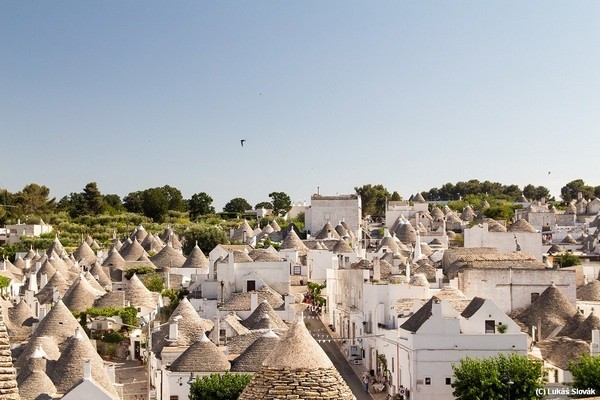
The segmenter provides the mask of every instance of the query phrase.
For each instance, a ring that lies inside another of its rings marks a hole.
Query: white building
[[[502,252],[521,251],[533,254],[538,260],[542,260],[542,234],[524,220],[518,220],[515,224],[511,225],[506,231],[500,231],[490,230],[489,223],[478,224],[464,230],[464,248],[481,247],[494,247]]]
[[[6,225],[4,230],[0,232],[0,244],[7,243],[15,243],[19,242],[22,236],[38,237],[42,234],[52,232],[52,226],[47,224],[41,219],[38,224],[23,224],[19,221],[15,224],[10,224]]]
[[[392,368],[397,369],[397,383],[410,391],[412,400],[424,400],[455,399],[452,394],[453,366],[465,357],[480,358],[496,356],[500,353],[526,355],[528,346],[527,334],[521,332],[519,326],[513,321],[489,299],[475,298],[460,312],[453,307],[450,302],[434,297],[399,327],[397,357],[392,364],[398,363]]]
[[[344,221],[353,232],[357,238],[363,237],[360,233],[361,223],[362,204],[360,196],[356,194],[332,196],[325,196],[317,194],[311,196],[311,205],[305,210],[305,229],[312,234],[316,235],[328,221],[335,225],[340,221]]]

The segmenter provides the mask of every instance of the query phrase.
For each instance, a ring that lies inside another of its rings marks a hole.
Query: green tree
[[[137,275],[141,282],[145,285],[148,290],[155,292],[161,293],[164,289],[164,278],[157,273],[152,267],[146,266],[141,266],[135,268],[129,269],[125,274],[125,278],[129,280],[135,274]]]
[[[163,222],[166,215],[169,209],[169,198],[165,192],[160,188],[151,188],[142,192],[142,206],[143,214],[157,222]]]
[[[125,210],[123,203],[119,195],[113,194],[108,194],[103,197],[104,206],[105,210],[112,214],[121,212]]]
[[[365,217],[366,215],[377,216],[385,216],[385,207],[386,199],[391,196],[389,192],[382,184],[374,185],[369,184],[354,188],[356,193],[361,196],[362,204],[362,216]]]
[[[569,267],[581,264],[581,260],[578,256],[571,253],[564,253],[555,257],[554,261],[562,268]]]
[[[479,400],[488,399],[492,400],[509,399],[535,399],[543,397],[535,392],[542,387],[542,366],[540,362],[531,360],[526,356],[512,354],[508,356],[501,354],[495,357],[476,359],[468,357],[461,360],[459,364],[453,366],[455,380],[452,384],[454,396],[463,400]]]
[[[224,244],[228,243],[228,238],[226,233],[219,226],[201,225],[192,225],[184,232],[185,242],[183,247],[183,251],[185,254],[189,254],[195,245],[197,243],[201,250],[206,254],[213,250],[218,244]]]
[[[82,196],[84,201],[86,214],[90,214],[95,215],[101,214],[104,210],[104,198],[97,186],[97,182],[91,182],[86,185],[83,190]]]
[[[243,198],[238,197],[238,198],[231,199],[224,207],[223,209],[225,212],[238,213],[242,213],[246,210],[252,209],[251,205]]]
[[[569,362],[569,369],[573,377],[573,381],[572,386],[577,389],[590,389],[594,390],[596,394],[600,393],[600,356],[592,356],[585,354],[581,356],[579,363]]]
[[[0,294],[4,297],[6,293],[5,292],[9,285],[10,285],[11,279],[7,278],[9,277],[1,276],[0,274]]]
[[[181,192],[179,189],[166,185],[160,188],[159,188],[164,194],[167,199],[168,203],[168,210],[181,211],[186,211],[186,204],[184,200]]]
[[[529,201],[536,200],[540,200],[543,198],[550,200],[550,192],[546,187],[542,186],[535,186],[531,184],[527,184],[523,189],[523,194]]]
[[[123,200],[123,204],[126,210],[130,212],[139,214],[143,213],[143,191],[135,191],[137,192],[132,192],[125,196]]]
[[[577,198],[578,194],[581,193],[584,198],[589,199],[594,196],[595,188],[591,186],[586,185],[582,179],[577,179],[568,183],[563,187],[561,189],[561,197],[564,201],[568,203]]]
[[[390,201],[400,201],[403,199],[397,191],[394,191],[391,196]]]
[[[27,185],[19,192],[15,193],[15,203],[19,208],[20,213],[23,215],[34,215],[39,216],[46,215],[52,211],[53,211],[56,205],[54,198],[49,199],[50,190],[47,186],[42,186],[32,183]]]
[[[272,200],[273,207],[273,211],[275,215],[284,215],[290,210],[292,206],[290,196],[283,192],[272,192],[268,195]]]
[[[261,208],[273,210],[274,208],[273,204],[270,202],[268,202],[264,201],[266,202],[261,202],[256,204],[254,208],[256,210]]]
[[[191,385],[190,389],[189,400],[237,400],[245,387],[251,381],[251,376],[246,374],[235,374],[225,373],[223,374],[211,374],[210,376],[196,377],[196,379]]]
[[[483,210],[484,217],[491,218],[497,220],[504,220],[508,221],[512,219],[514,215],[514,210],[512,204],[506,203],[499,204],[495,204]]]
[[[204,192],[193,194],[188,204],[189,211],[189,215],[191,220],[196,220],[200,215],[214,214],[215,210],[212,204],[213,200],[211,196]]]

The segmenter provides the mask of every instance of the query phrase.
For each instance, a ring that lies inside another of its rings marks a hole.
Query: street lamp
[[[510,376],[507,376],[507,384],[508,396],[508,400],[512,399],[511,398],[511,388],[514,383],[510,378]]]

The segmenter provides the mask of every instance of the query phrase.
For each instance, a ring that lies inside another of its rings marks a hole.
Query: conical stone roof
[[[264,316],[264,315],[268,315],[270,320],[271,326],[274,330],[275,328],[284,329],[288,329],[287,325],[275,311],[268,301],[261,301],[257,307],[251,314],[248,318],[241,322],[241,324],[249,329],[259,329],[258,325],[260,321]]]
[[[209,274],[209,262],[208,260],[200,248],[196,243],[186,260],[182,266],[182,268],[192,268],[199,269],[198,274]]]
[[[548,338],[559,326],[564,326],[577,311],[561,291],[553,283],[548,288],[544,290],[534,302],[517,316],[517,319],[527,326],[538,326],[538,323],[541,323],[541,330],[540,334],[542,339]]]
[[[510,226],[507,231],[510,232],[523,232],[536,233],[537,231],[531,224],[524,219],[519,219]]]
[[[47,360],[57,360],[60,356],[60,351],[57,343],[54,338],[46,336],[39,336],[29,341],[25,349],[21,354],[15,363],[15,367],[21,371],[26,368],[30,361],[30,358],[40,347],[43,351]]]
[[[280,343],[280,337],[271,330],[270,330],[255,341],[241,354],[233,362],[231,369],[232,372],[256,372],[261,368],[262,363],[273,350]]]
[[[304,254],[309,250],[293,229],[287,233],[287,235],[281,245],[279,250],[291,249],[296,249],[299,253]]]
[[[100,290],[94,289],[87,279],[82,275],[72,284],[63,297],[63,302],[71,312],[83,312],[88,308],[93,306],[95,300],[102,296],[105,292]]]
[[[302,399],[355,399],[355,397],[318,343],[314,339],[304,324],[302,312],[308,306],[304,304],[297,304],[293,306],[296,312],[296,319],[289,331],[264,361],[259,371],[254,374],[252,379],[240,396],[240,400],[297,398]]]
[[[73,252],[73,256],[74,256],[76,260],[80,262],[80,264],[88,266],[93,265],[97,260],[96,255],[92,249],[86,241],[83,241],[77,249]]]
[[[405,244],[416,244],[416,232],[412,225],[408,223],[405,224],[399,224],[394,231],[396,235],[401,242]]]
[[[285,260],[278,255],[277,251],[273,251],[266,249],[254,249],[248,254],[254,262],[281,262]]]
[[[129,280],[125,289],[125,299],[130,302],[131,306],[136,307],[144,306],[150,308],[155,308],[157,305],[158,293],[155,293],[148,290],[135,273]]]
[[[593,301],[600,302],[600,281],[594,279],[593,281],[581,287],[576,289],[576,296],[578,300],[589,301]]]
[[[152,339],[154,352],[160,353],[165,346],[189,346],[201,338],[204,332],[212,330],[214,326],[212,321],[200,317],[187,298],[183,298],[173,312],[170,317],[167,324],[163,325],[158,331],[153,333]],[[169,326],[177,321],[178,329],[177,341],[168,341],[167,338],[169,335]]]
[[[570,244],[574,245],[578,244],[578,243],[569,232],[563,239],[561,242],[563,244]]]
[[[581,313],[577,312],[572,317],[568,319],[566,323],[557,336],[571,336],[581,325],[586,319]]]
[[[141,243],[145,239],[148,234],[148,233],[145,229],[142,224],[140,224],[131,235],[130,238],[132,241],[137,238],[137,241]]]
[[[103,294],[107,291],[90,272],[91,271],[86,271],[83,275],[93,288]]]
[[[38,286],[41,281],[41,279],[42,275],[46,275],[47,278],[50,279],[50,277],[54,275],[57,271],[49,260],[46,260],[41,266],[41,268],[37,271],[36,276],[38,284]]]
[[[18,268],[23,271],[25,268],[25,260],[19,255],[18,255],[15,260],[13,264]]]
[[[225,354],[213,343],[209,340],[203,331],[201,337],[178,357],[170,366],[170,370],[176,372],[209,372],[213,373],[222,372],[226,372],[230,370],[230,364]]]
[[[330,222],[331,221],[327,221],[327,222],[315,237],[317,239],[340,239],[340,236],[333,226]]]
[[[68,289],[70,285],[66,280],[61,273],[57,271],[52,276],[48,281],[46,285],[35,295],[38,300],[40,304],[50,304],[55,301],[54,296],[54,288],[56,288],[59,297],[61,297],[65,294]]]
[[[347,253],[352,253],[354,252],[350,246],[344,241],[345,240],[339,239],[335,245],[332,250],[334,254]]]
[[[467,205],[463,210],[461,214],[461,219],[464,221],[472,221],[475,216],[475,212],[474,211],[470,205]]]
[[[52,243],[47,250],[46,253],[49,257],[54,251],[57,255],[61,256],[64,252],[64,248],[57,236],[56,236]]]
[[[600,330],[600,319],[595,314],[593,310],[588,317],[583,321],[576,331],[569,336],[574,339],[578,339],[588,341],[586,342],[591,342],[592,338],[592,330]]]
[[[4,322],[2,313],[0,310],[0,399],[13,400],[20,400],[16,377],[16,370],[13,365],[10,349],[11,349],[8,334],[7,328]]]
[[[179,268],[185,263],[186,259],[181,253],[173,248],[171,244],[167,244],[163,249],[154,256],[150,257],[150,261],[159,269],[172,268]]]
[[[248,223],[248,221],[244,219],[243,221],[237,229],[235,229],[233,235],[231,239],[234,241],[239,242],[243,242],[254,236],[254,232]]]
[[[122,258],[127,261],[136,261],[144,255],[149,256],[136,238],[135,237],[131,244],[127,246],[123,246],[120,251]]]
[[[385,236],[380,242],[378,247],[376,251],[378,253],[380,252],[382,248],[387,247],[394,254],[400,253],[400,249],[396,241],[390,236]]]
[[[12,328],[11,336],[27,337],[31,336],[33,324],[37,321],[31,308],[23,299],[19,303],[8,310],[8,319]]]
[[[125,267],[126,261],[117,250],[114,246],[109,253],[108,257],[103,261],[102,266],[105,267],[110,267],[122,270]]]
[[[115,388],[107,372],[103,361],[100,357],[87,337],[78,330],[75,335],[69,338],[67,346],[56,363],[53,363],[52,368],[49,368],[49,376],[55,384],[56,388],[59,393],[66,393],[81,381],[83,377],[83,366],[84,360],[90,360],[92,377],[101,387],[117,398],[119,398]]]
[[[102,267],[97,263],[95,263],[88,272],[99,282],[100,286],[106,289],[110,289],[112,286],[112,282]]]
[[[272,227],[275,232],[277,232],[281,231],[281,228],[278,223],[274,220],[269,224]]]

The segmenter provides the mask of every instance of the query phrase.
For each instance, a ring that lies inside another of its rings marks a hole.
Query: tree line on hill
[[[124,212],[129,212],[145,216],[159,223],[164,222],[169,215],[186,214],[190,221],[196,221],[204,216],[216,214],[212,197],[205,192],[199,192],[192,195],[190,199],[185,199],[179,189],[168,185],[132,192],[122,198],[115,194],[102,194],[96,182],[90,182],[79,192],[74,192],[58,200],[50,197],[50,188],[34,183],[29,184],[16,193],[0,190],[0,224],[13,223],[20,219],[33,219],[46,218],[55,212],[65,212],[72,218],[105,214],[115,215]],[[439,188],[435,187],[420,193],[427,201],[451,200],[455,202],[455,206],[462,206],[466,203],[473,205],[484,200],[499,202],[516,202],[522,194],[530,200],[539,200],[543,198],[558,204],[545,187],[529,184],[522,188],[514,184],[504,185],[498,182],[480,181],[473,179],[465,182],[447,183]],[[380,184],[366,184],[355,188],[355,192],[361,196],[363,216],[385,216],[385,206],[388,201],[403,200],[397,191],[390,192],[386,187]],[[561,197],[564,204],[576,199],[579,193],[587,199],[600,196],[600,186],[587,185],[582,179],[576,179],[566,184],[561,190]],[[285,214],[292,208],[291,199],[285,192],[269,192],[270,201],[262,201],[255,205],[254,209],[265,208],[272,209],[277,217]],[[223,208],[223,213],[236,217],[253,208],[244,197],[234,197]]]
[[[204,192],[194,193],[190,199],[185,199],[179,189],[168,185],[132,192],[122,198],[115,194],[102,194],[96,182],[89,182],[81,192],[73,192],[57,201],[56,198],[50,198],[50,188],[34,183],[26,185],[21,191],[14,193],[0,189],[0,224],[15,222],[19,219],[37,219],[46,217],[55,212],[66,211],[71,218],[75,218],[88,215],[115,214],[126,212],[134,213],[146,216],[156,222],[163,222],[170,212],[188,213],[190,220],[195,221],[201,216],[215,214],[212,197]],[[292,206],[290,197],[285,192],[269,192],[270,201],[264,201],[256,204],[255,208],[267,208],[273,210],[274,215],[283,215],[289,211]],[[240,214],[253,208],[243,197],[237,197],[230,200],[223,208],[223,213]]]

